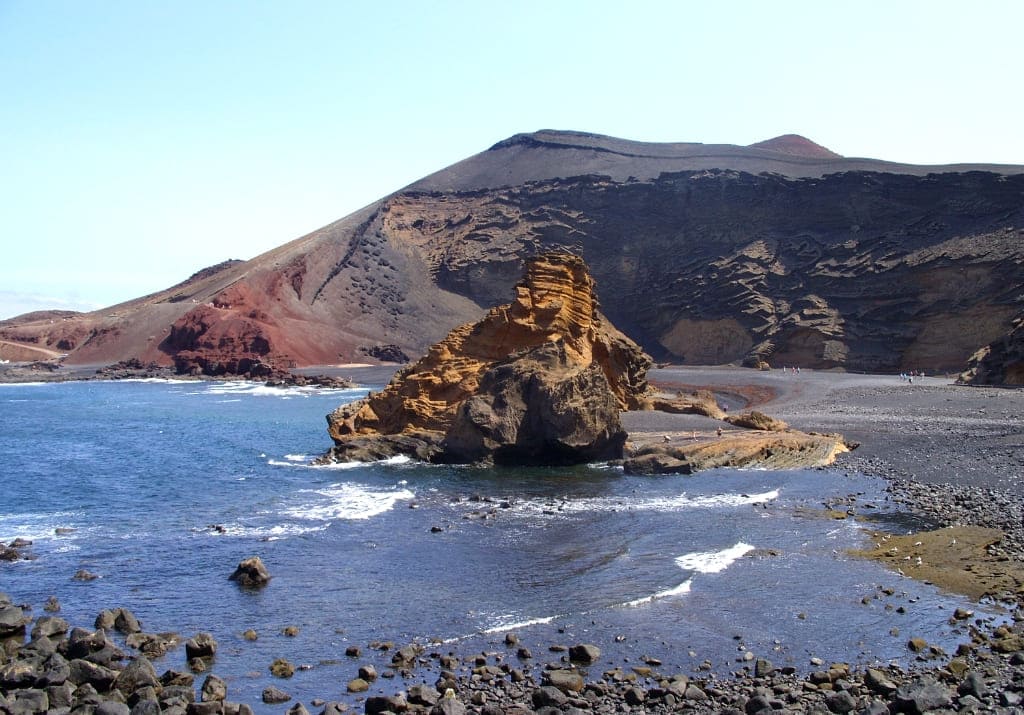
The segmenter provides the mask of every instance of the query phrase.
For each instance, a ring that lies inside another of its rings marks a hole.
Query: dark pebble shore
[[[547,657],[524,652],[510,633],[502,650],[457,656],[421,646],[388,647],[392,666],[378,677],[395,677],[393,695],[359,696],[379,675],[354,648],[347,700],[293,703],[287,693],[287,675],[263,693],[264,702],[292,715],[351,711],[373,713],[666,713],[877,713],[1024,712],[1024,612],[1012,600],[1016,594],[1003,594],[1006,623],[977,619],[968,610],[950,614],[963,638],[953,655],[932,649],[920,634],[908,634],[907,649],[913,666],[903,669],[884,664],[855,669],[841,663],[809,662],[805,671],[775,667],[765,655],[743,651],[735,672],[702,671],[696,676],[664,671],[654,659],[613,668],[596,665],[600,645],[578,644],[568,649],[554,644]],[[1000,528],[1006,537],[990,550],[1006,560],[1024,561],[1024,493],[1021,440],[1024,430],[1024,392],[957,387],[940,380],[924,380],[911,387],[889,377],[838,376],[806,372],[808,381],[787,383],[777,375],[766,378],[779,396],[759,408],[802,429],[841,432],[863,445],[835,466],[887,478],[892,497],[937,526],[972,525]],[[131,614],[121,609],[101,613],[92,629],[74,629],[54,614],[31,620],[26,610],[0,595],[0,632],[6,654],[0,668],[0,712],[16,715],[49,712],[87,715],[240,714],[251,712],[249,705],[232,702],[223,680],[203,671],[216,668],[213,638],[201,633],[184,645],[189,670],[158,672],[153,664],[179,642],[174,634],[144,634]],[[753,375],[750,371],[694,371],[675,376],[680,383],[739,384]],[[292,664],[275,662],[278,673],[287,674]],[[121,632],[123,650],[106,633]],[[55,601],[44,607],[50,614],[60,608]],[[335,693],[344,683],[324,686]]]

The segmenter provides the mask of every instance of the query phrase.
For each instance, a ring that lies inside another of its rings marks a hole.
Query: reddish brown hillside
[[[765,149],[795,156],[819,159],[842,159],[842,156],[802,136],[794,134],[786,134],[767,140],[751,144],[750,148]]]

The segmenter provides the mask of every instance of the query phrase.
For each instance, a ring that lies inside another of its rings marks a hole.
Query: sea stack
[[[414,364],[398,372],[384,390],[336,410],[326,417],[335,446],[323,459],[327,461],[378,459],[403,454],[427,461],[453,463],[564,464],[621,458],[626,436],[619,419],[619,411],[647,407],[649,356],[601,316],[593,280],[583,260],[570,253],[544,253],[526,261],[524,279],[515,287],[512,303],[492,308],[481,321],[458,326]]]

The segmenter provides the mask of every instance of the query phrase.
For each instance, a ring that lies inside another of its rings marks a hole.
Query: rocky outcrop
[[[752,430],[704,433],[696,433],[666,442],[649,438],[630,445],[629,453],[623,464],[625,472],[631,474],[687,474],[720,467],[783,469],[807,468],[831,464],[839,454],[848,452],[850,448],[841,436],[807,433],[794,430],[775,432],[753,429]]]
[[[257,555],[243,560],[239,563],[234,572],[229,576],[229,580],[237,582],[240,587],[251,589],[263,587],[268,584],[271,579],[271,575],[261,559]]]
[[[514,288],[514,302],[491,309],[481,321],[456,328],[415,364],[399,372],[384,390],[328,415],[329,432],[336,444],[329,457],[340,461],[405,454],[432,461],[550,463],[581,462],[619,457],[626,436],[619,422],[619,411],[646,406],[648,357],[600,315],[593,281],[582,259],[570,254],[549,252],[528,261],[524,280]]]
[[[973,385],[1024,386],[1024,316],[1016,318],[1009,332],[978,351],[971,357],[967,369],[958,377],[961,383]]]

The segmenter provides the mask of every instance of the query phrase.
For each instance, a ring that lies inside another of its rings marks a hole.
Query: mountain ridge
[[[844,158],[798,135],[783,135],[754,146],[644,143],[587,133],[546,130],[510,137],[312,232],[246,261],[207,268],[175,287],[101,310],[48,322],[0,324],[0,338],[69,353],[69,363],[113,362],[134,358],[222,375],[241,358],[275,371],[297,365],[361,362],[376,354],[415,354],[506,296],[527,257],[549,247],[578,252],[593,266],[609,316],[650,352],[672,360],[732,362],[784,358],[810,366],[897,370],[905,358],[919,358],[926,369],[961,369],[968,356],[1006,330],[1019,307],[985,277],[995,270],[1001,281],[1022,285],[1020,243],[1023,166],[995,165],[915,167],[876,160]],[[856,297],[858,281],[894,295],[888,303],[903,306],[892,329],[863,304],[879,302],[879,295]],[[972,317],[953,351],[916,347],[921,330],[937,331],[927,342],[941,344],[958,310]],[[977,277],[957,295],[929,279],[952,265]]]

